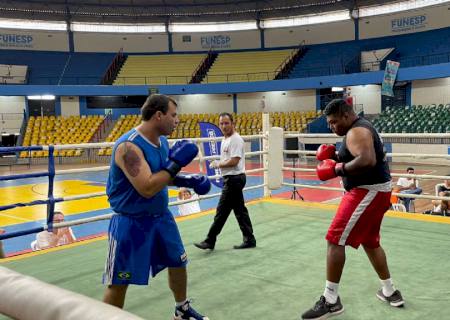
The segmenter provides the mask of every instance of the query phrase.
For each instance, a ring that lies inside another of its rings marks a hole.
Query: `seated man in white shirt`
[[[419,187],[419,183],[417,179],[412,178],[400,177],[397,182],[397,185],[400,193],[409,194],[421,194],[423,190]],[[407,211],[410,211],[410,205],[412,198],[401,198],[401,199],[404,203]],[[410,167],[407,168],[407,173],[410,174],[414,174],[414,168]]]
[[[51,232],[47,231],[43,231],[36,234],[36,240],[31,243],[31,247],[33,251],[45,249],[52,247],[57,246],[73,243],[76,239],[70,227],[66,227],[62,228],[55,229]],[[64,221],[64,217],[63,213],[55,211],[54,213],[53,222],[55,223],[59,223]]]
[[[180,216],[182,216],[200,212],[201,211],[200,206],[198,201],[195,201],[191,202],[178,205],[178,212]],[[190,190],[186,188],[181,188],[179,189],[178,198],[179,200],[198,199],[198,195],[194,193],[193,195]]]

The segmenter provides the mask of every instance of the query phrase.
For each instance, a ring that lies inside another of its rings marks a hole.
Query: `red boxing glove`
[[[334,160],[330,159],[326,159],[317,166],[316,171],[318,176],[320,180],[325,181],[334,178],[338,176],[342,176],[345,174],[344,167],[344,163],[336,163]]]
[[[335,159],[336,157],[336,149],[334,145],[328,144],[322,144],[317,150],[316,156],[317,160],[322,161],[328,159]]]

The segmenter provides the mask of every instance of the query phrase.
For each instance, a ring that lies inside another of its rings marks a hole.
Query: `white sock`
[[[396,289],[395,288],[393,282],[391,278],[384,280],[380,280],[382,287],[382,291],[384,296],[388,297],[392,295]]]
[[[339,283],[335,283],[327,280],[326,283],[325,287],[324,294],[323,294],[326,299],[327,302],[332,304],[336,303],[338,296],[338,291]]]
[[[176,302],[176,307],[178,307],[184,305],[187,301],[187,299],[181,302]]]

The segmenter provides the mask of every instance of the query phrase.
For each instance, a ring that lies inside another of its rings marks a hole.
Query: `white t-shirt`
[[[195,213],[197,213],[201,211],[200,206],[198,201],[195,201],[187,203],[178,205],[178,212],[180,216],[183,216]],[[198,199],[198,195],[194,194],[195,195],[192,195],[191,199]]]
[[[58,236],[52,232],[44,231],[40,232],[36,235],[36,240],[37,241],[33,242],[32,248],[35,250],[39,250],[42,248],[46,248],[50,246],[50,245]],[[69,240],[65,234],[63,236],[59,238],[56,245],[58,246],[68,244]],[[71,228],[69,226],[69,231],[74,239],[76,239],[73,233]]]
[[[404,177],[400,177],[397,182],[397,185],[403,187],[408,187],[412,184],[414,183],[414,179],[409,179]],[[416,188],[420,187],[419,186],[419,183],[417,179],[416,181]]]
[[[241,174],[245,172],[245,154],[244,141],[240,135],[236,132],[229,137],[224,138],[221,143],[221,148],[220,161],[223,162],[227,161],[232,158],[239,157],[240,159],[237,165],[233,167],[220,168],[221,170],[222,176],[232,175],[236,175]]]

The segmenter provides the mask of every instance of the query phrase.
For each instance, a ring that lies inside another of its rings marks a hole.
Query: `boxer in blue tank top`
[[[109,250],[102,282],[107,285],[104,296],[104,302],[123,308],[128,284],[147,285],[150,276],[154,276],[164,269],[168,268],[169,285],[172,290],[176,304],[173,319],[205,320],[209,319],[194,310],[186,296],[187,278],[186,268],[187,258],[177,226],[168,206],[168,184],[192,188],[200,195],[208,193],[211,185],[207,177],[200,175],[184,175],[179,173],[181,169],[192,161],[198,153],[197,145],[185,140],[176,142],[170,150],[166,136],[170,135],[178,124],[177,105],[173,99],[163,95],[151,95],[146,101],[141,109],[142,123],[119,138],[114,145],[107,185],[108,200],[115,213],[110,222],[108,235],[109,241]]]

